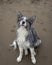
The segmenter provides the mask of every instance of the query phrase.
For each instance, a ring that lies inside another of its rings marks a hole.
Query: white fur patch
[[[25,48],[26,46],[30,46],[29,45],[28,41],[27,43],[25,39],[28,34],[28,31],[22,26],[17,30],[18,36],[17,40],[18,44],[19,45]]]

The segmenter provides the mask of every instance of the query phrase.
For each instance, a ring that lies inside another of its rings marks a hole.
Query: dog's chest
[[[28,31],[23,27],[21,27],[17,30],[18,36],[17,40],[18,44],[19,45],[24,47],[29,45],[25,43],[27,43],[26,38],[28,34]]]

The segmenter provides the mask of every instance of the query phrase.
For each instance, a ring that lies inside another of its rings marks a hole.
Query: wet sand
[[[4,0],[4,2],[1,2],[0,0],[0,65],[28,65],[26,64],[31,65],[33,65],[31,62],[30,57],[30,52],[28,56],[24,56],[22,62],[21,63],[17,63],[16,59],[19,54],[18,48],[15,52],[9,45],[11,44],[14,39],[16,35],[16,31],[17,21],[17,15],[18,11],[22,11],[22,12],[25,16],[29,16],[36,15],[36,20],[33,24],[33,26],[36,30],[38,34],[42,41],[42,44],[40,45],[41,46],[35,49],[37,56],[36,54],[37,63],[35,65],[52,65],[52,0],[36,0],[38,1],[30,0],[16,0],[18,1],[14,0],[16,1],[13,0],[9,1],[11,0],[6,1],[8,0]]]

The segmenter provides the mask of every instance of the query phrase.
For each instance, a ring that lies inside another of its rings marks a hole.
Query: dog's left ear
[[[18,14],[18,18],[24,17],[23,16],[23,15],[19,10]]]
[[[19,10],[17,17],[18,20],[16,21],[18,22],[22,19],[20,18],[24,16],[23,15]]]
[[[31,24],[35,21],[36,17],[37,16],[31,16],[29,19],[29,21]]]

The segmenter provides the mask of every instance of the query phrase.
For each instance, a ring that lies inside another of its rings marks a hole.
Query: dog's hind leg
[[[37,47],[41,44],[41,40],[39,39],[38,39],[35,45],[35,47]]]

